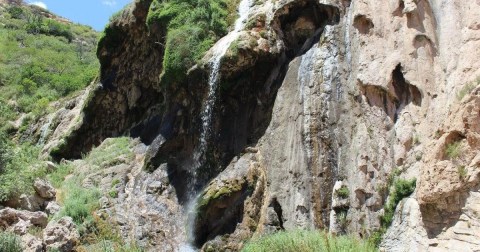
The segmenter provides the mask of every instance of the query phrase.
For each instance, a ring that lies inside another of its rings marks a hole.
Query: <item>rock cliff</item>
[[[200,144],[202,108],[208,92],[209,62],[215,47],[188,73],[186,79],[173,85],[164,84],[161,77],[166,28],[161,24],[145,25],[151,0],[136,0],[108,26],[98,48],[101,70],[100,78],[82,100],[83,110],[77,124],[63,128],[65,137],[61,142],[50,136],[47,152],[57,159],[78,157],[109,137],[127,135],[138,139],[148,147],[136,153],[136,159],[127,162],[120,200],[104,208],[121,226],[122,235],[138,241],[153,251],[177,251],[190,233],[194,246],[210,251],[239,250],[246,239],[278,230],[305,228],[327,229],[334,233],[353,233],[365,239],[384,227],[381,220],[392,197],[391,177],[408,180],[416,178],[416,191],[396,205],[392,224],[387,230],[379,247],[386,251],[478,251],[480,247],[480,91],[477,78],[480,74],[480,1],[461,2],[452,0],[390,0],[380,3],[374,0],[265,0],[254,2],[246,26],[227,51],[219,71],[221,78],[209,131],[212,132],[198,172],[190,171],[197,161],[195,150]],[[191,203],[196,210],[189,213]]]

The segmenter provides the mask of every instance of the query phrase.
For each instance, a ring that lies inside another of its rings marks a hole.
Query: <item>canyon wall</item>
[[[212,135],[206,151],[207,162],[201,165],[199,180],[189,170],[195,162],[194,149],[199,143],[201,110],[208,90],[209,52],[200,63],[189,71],[187,80],[174,86],[160,85],[163,27],[146,28],[145,19],[150,1],[137,1],[107,28],[105,43],[99,45],[98,53],[102,66],[100,82],[86,102],[83,119],[60,145],[50,148],[57,159],[77,157],[108,137],[126,135],[140,138],[148,147],[138,160],[137,168],[123,194],[134,202],[148,218],[141,218],[145,225],[175,216],[185,221],[169,224],[171,231],[156,235],[144,244],[153,249],[176,249],[183,241],[171,244],[177,235],[193,230],[195,246],[207,249],[240,249],[245,239],[278,230],[305,228],[327,229],[337,234],[352,233],[366,239],[381,227],[380,217],[384,215],[390,189],[389,178],[394,174],[403,179],[416,179],[416,191],[398,204],[392,224],[380,245],[385,251],[475,251],[480,249],[480,126],[480,91],[477,80],[480,72],[480,0],[462,2],[451,0],[390,0],[380,3],[374,0],[275,0],[256,1],[246,27],[239,37],[237,47],[229,49],[220,69],[221,81],[211,126]],[[195,183],[197,210],[192,221],[188,221],[189,183]],[[136,221],[123,222],[125,235],[135,239],[134,228]],[[160,211],[162,207],[170,210],[168,217]],[[454,156],[446,149],[459,148]]]

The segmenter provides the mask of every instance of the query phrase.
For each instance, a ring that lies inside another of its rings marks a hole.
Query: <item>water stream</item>
[[[238,10],[239,18],[236,20],[234,30],[217,42],[213,49],[213,53],[211,61],[209,62],[210,72],[208,84],[209,84],[209,90],[204,109],[201,115],[202,119],[202,128],[199,147],[196,152],[200,152],[198,156],[203,156],[204,153],[207,147],[207,142],[211,134],[210,126],[211,124],[213,108],[215,106],[217,89],[220,76],[220,71],[221,61],[226,53],[231,43],[237,39],[240,32],[245,26],[250,11],[251,1],[253,0],[241,0]]]
[[[241,0],[238,9],[238,19],[236,20],[234,29],[221,39],[214,45],[211,59],[209,63],[210,72],[208,82],[208,93],[201,116],[202,125],[200,135],[199,144],[196,148],[193,155],[193,163],[191,170],[192,180],[188,189],[189,191],[189,201],[187,205],[187,214],[189,216],[187,223],[187,235],[190,243],[194,240],[194,232],[193,230],[195,218],[194,218],[197,199],[199,197],[197,187],[199,183],[199,177],[198,170],[205,162],[205,156],[208,146],[208,142],[211,136],[211,126],[214,108],[217,98],[217,94],[218,84],[220,80],[220,72],[221,62],[232,42],[234,42],[238,37],[240,33],[244,28],[250,12],[252,4],[252,0]],[[180,247],[180,251],[183,252],[195,251],[190,244],[184,244]]]

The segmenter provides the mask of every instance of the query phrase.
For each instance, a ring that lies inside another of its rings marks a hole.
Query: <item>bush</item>
[[[386,229],[390,226],[393,220],[395,210],[398,204],[403,198],[407,197],[413,193],[415,189],[416,185],[416,179],[408,180],[400,179],[395,180],[393,187],[395,188],[390,192],[388,203],[384,207],[385,212],[381,219],[382,227]]]
[[[202,58],[207,50],[212,47],[215,42],[227,33],[229,25],[232,25],[235,19],[238,0],[233,1],[219,0],[177,0],[179,1],[168,0],[162,1],[158,0],[154,0],[150,8],[147,19],[147,25],[150,27],[157,25],[166,28],[167,33],[163,66],[162,81],[167,83],[174,82],[180,82],[184,80],[187,70],[195,64]]]
[[[337,189],[336,194],[341,198],[345,199],[349,197],[349,192],[350,194],[348,187],[344,186],[342,186],[338,191]]]
[[[85,223],[93,220],[92,214],[94,210],[98,209],[99,205],[98,200],[100,199],[101,195],[99,190],[95,188],[85,188],[72,181],[67,181],[63,188],[65,190],[62,198],[63,202],[63,206],[61,211],[59,214],[60,217],[65,216],[70,216],[77,225],[81,225]]]
[[[0,232],[0,251],[5,252],[22,252],[23,250],[21,244],[20,238],[17,236],[13,234],[5,232]]]
[[[457,158],[460,156],[461,152],[461,141],[456,141],[447,145],[445,150],[445,154],[448,158],[452,160]]]
[[[3,157],[4,166],[0,172],[0,201],[4,201],[9,199],[13,196],[25,193],[33,193],[33,182],[36,178],[45,176],[46,169],[42,166],[36,165],[40,148],[36,146],[32,146],[28,144],[24,144],[17,147],[10,145],[4,146]]]
[[[319,231],[301,231],[297,230],[297,231],[280,232],[249,241],[242,250],[242,252],[295,252],[299,251],[306,252],[322,251],[341,252],[364,252],[377,251],[371,244],[359,240],[351,236],[335,236]]]

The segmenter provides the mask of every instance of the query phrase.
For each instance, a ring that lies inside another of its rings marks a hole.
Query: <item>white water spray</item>
[[[238,10],[239,17],[236,21],[234,30],[217,42],[213,48],[213,55],[209,64],[210,68],[209,82],[209,90],[204,110],[202,113],[202,129],[200,139],[200,145],[197,152],[200,159],[207,147],[207,141],[210,136],[210,127],[212,118],[212,114],[216,99],[216,92],[219,80],[221,61],[233,41],[237,39],[240,31],[244,29],[250,11],[251,1],[253,0],[241,0]]]
[[[201,115],[202,125],[199,143],[193,154],[193,164],[191,168],[192,178],[189,195],[189,202],[187,205],[187,215],[191,217],[194,213],[198,196],[195,187],[197,186],[198,180],[198,170],[203,164],[205,160],[204,156],[208,146],[208,141],[211,135],[211,126],[214,108],[216,100],[218,84],[220,80],[220,72],[221,62],[232,42],[233,42],[238,38],[239,34],[244,28],[250,12],[250,8],[252,5],[252,0],[242,0],[239,5],[238,10],[239,18],[236,20],[234,30],[229,33],[215,44],[212,50],[213,50],[212,57],[209,63],[210,73],[208,82],[209,86],[208,95]],[[194,218],[188,218],[187,228],[188,236],[191,243],[194,236]],[[194,251],[190,245],[185,244],[180,247],[180,252],[185,252]]]

